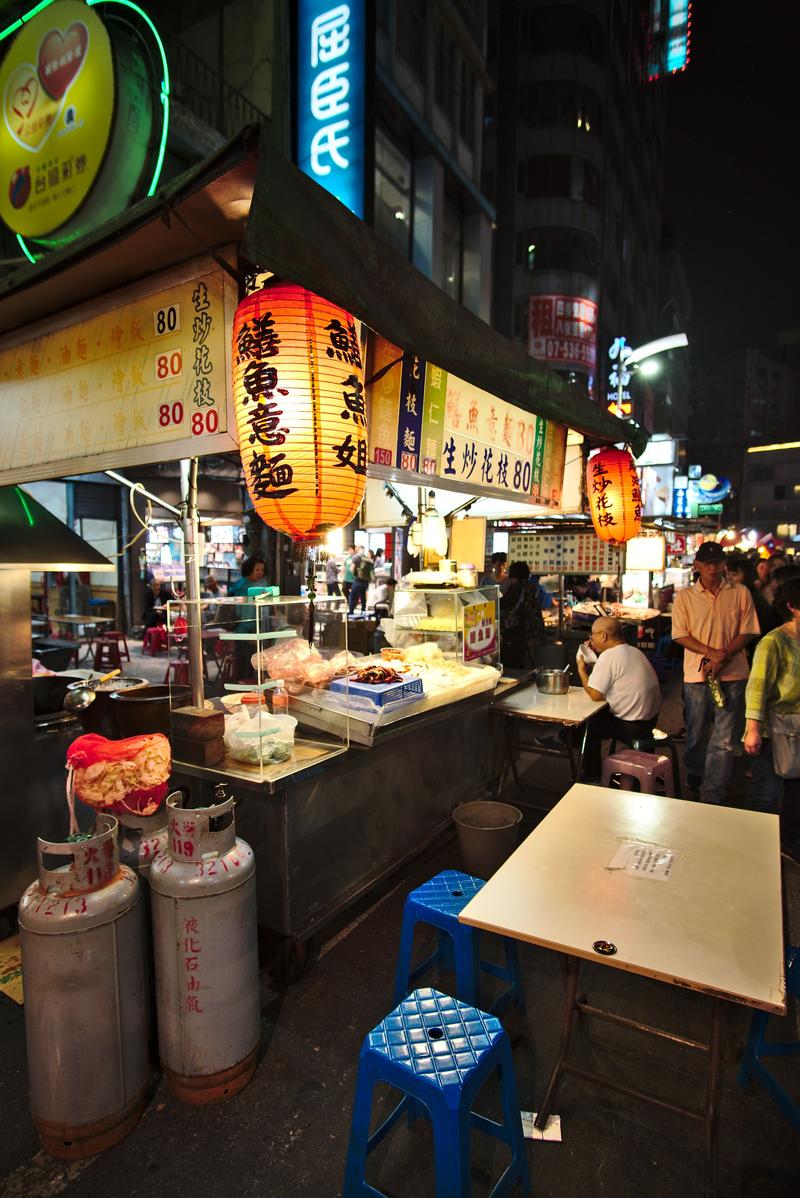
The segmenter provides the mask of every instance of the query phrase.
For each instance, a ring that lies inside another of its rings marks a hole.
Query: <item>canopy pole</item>
[[[180,464],[185,573],[187,608],[189,680],[192,706],[202,708],[204,703],[203,657],[199,601],[200,597],[200,570],[199,525],[197,496],[198,458],[181,459]]]

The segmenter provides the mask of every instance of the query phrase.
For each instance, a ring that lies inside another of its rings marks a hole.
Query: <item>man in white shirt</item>
[[[648,737],[655,726],[661,703],[661,694],[657,674],[641,650],[625,643],[621,621],[608,617],[601,617],[592,624],[589,646],[598,659],[591,669],[591,684],[588,664],[582,654],[578,654],[577,665],[582,685],[589,697],[596,701],[606,700],[608,706],[590,719],[583,766],[584,780],[599,780],[601,765],[601,748],[603,739],[615,738],[630,746],[634,740]]]

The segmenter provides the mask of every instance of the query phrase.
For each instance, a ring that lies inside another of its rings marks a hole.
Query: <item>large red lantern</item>
[[[305,544],[318,544],[329,530],[347,525],[360,507],[366,482],[367,456],[366,412],[361,348],[353,317],[339,307],[294,284],[276,284],[250,294],[237,307],[233,329],[233,380],[238,440],[246,484],[255,508],[266,524]]]
[[[589,459],[587,464],[586,489],[594,529],[601,540],[622,545],[640,532],[642,511],[640,483],[634,460],[628,451],[612,448],[602,450]]]

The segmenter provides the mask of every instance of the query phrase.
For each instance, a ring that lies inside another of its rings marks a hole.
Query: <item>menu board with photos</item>
[[[540,574],[580,574],[595,575],[616,573],[620,570],[621,557],[619,548],[601,540],[592,533],[581,533],[509,534],[508,561],[526,561],[532,573]]]

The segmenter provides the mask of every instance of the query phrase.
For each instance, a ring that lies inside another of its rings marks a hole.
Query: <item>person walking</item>
[[[356,605],[360,603],[362,612],[366,613],[368,587],[374,575],[374,566],[372,560],[366,551],[354,555],[351,566],[353,573],[353,582],[348,601],[349,615],[354,613]]]
[[[340,566],[334,557],[328,557],[326,564],[326,587],[328,595],[340,596],[341,594],[338,578]]]
[[[660,685],[654,669],[642,651],[626,643],[622,623],[616,618],[602,617],[593,622],[588,647],[597,658],[596,664],[589,663],[580,651],[576,658],[578,671],[584,691],[595,701],[605,700],[608,706],[589,719],[583,765],[583,781],[598,781],[601,773],[601,752],[603,739],[617,739],[630,746],[636,739],[648,737],[655,726],[661,703]]]
[[[352,567],[352,561],[356,551],[355,545],[351,544],[346,551],[343,564],[342,589],[345,598],[349,600],[351,590],[354,579]]]
[[[672,612],[672,640],[684,648],[684,718],[686,729],[686,748],[684,757],[690,790],[699,790],[702,802],[724,804],[732,767],[734,744],[742,728],[744,696],[749,669],[744,646],[760,631],[752,599],[747,589],[726,579],[725,556],[720,544],[705,541],[696,553],[694,566],[699,578],[694,584],[676,593]],[[716,703],[708,679],[715,679],[723,705]]]
[[[779,813],[781,842],[785,852],[800,864],[800,577],[793,577],[782,584],[776,597],[776,605],[786,617],[782,624],[762,638],[757,646],[746,690],[746,726],[744,748],[751,760],[752,770],[749,804],[756,811]]]
[[[508,573],[508,580],[500,596],[501,659],[505,668],[520,670],[534,667],[537,649],[546,640],[544,624],[539,596],[539,584],[538,577],[532,580],[527,562],[517,561],[511,564]]]

